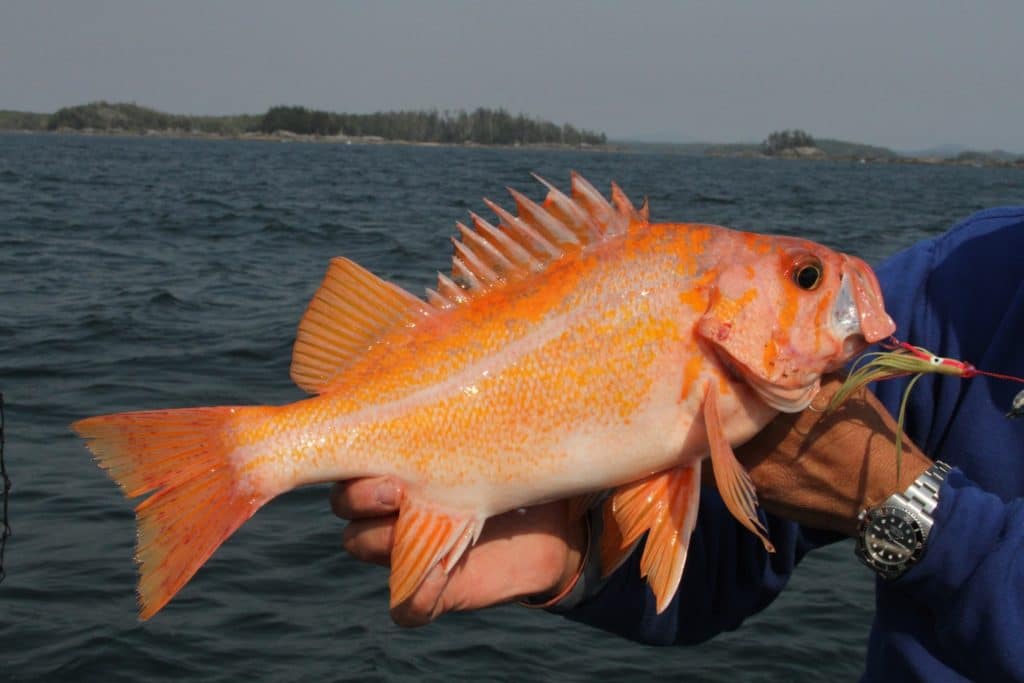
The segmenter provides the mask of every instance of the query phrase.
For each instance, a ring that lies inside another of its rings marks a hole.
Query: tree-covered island
[[[63,108],[50,115],[0,110],[0,129],[113,133],[223,136],[227,137],[298,136],[320,138],[448,144],[600,146],[607,143],[606,134],[575,127],[568,123],[560,125],[523,114],[512,114],[503,109],[478,108],[472,111],[394,111],[365,114],[335,113],[298,106],[274,106],[262,115],[194,116],[171,114],[130,103],[93,102],[88,104]]]
[[[262,114],[218,116],[197,116],[170,114],[131,103],[99,102],[63,108],[52,114],[0,110],[0,131],[149,135],[173,137],[206,137],[263,140],[304,140],[308,141],[461,145],[583,147],[699,156],[924,164],[947,164],[1024,168],[1024,155],[997,150],[981,151],[958,149],[954,152],[901,153],[885,147],[818,137],[799,129],[776,130],[759,143],[641,143],[622,140],[609,144],[605,134],[575,127],[567,123],[561,125],[522,114],[514,115],[503,109],[394,111],[365,114],[335,113],[298,106],[274,106]]]

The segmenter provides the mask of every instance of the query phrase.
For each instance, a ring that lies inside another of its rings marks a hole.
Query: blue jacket
[[[877,581],[876,614],[869,641],[864,680],[1024,680],[1024,418],[1012,420],[1004,416],[1021,385],[980,377],[969,380],[931,375],[920,380],[911,395],[906,427],[909,436],[931,457],[955,466],[942,489],[927,550],[921,562],[895,581]],[[899,337],[941,355],[967,360],[984,369],[1024,377],[1024,207],[991,209],[974,215],[941,236],[916,245],[884,262],[877,271]],[[804,553],[839,538],[770,516],[764,517],[777,552],[768,556],[759,540],[735,522],[716,493],[705,489],[679,593],[666,611],[657,616],[652,595],[638,575],[638,551],[592,596],[568,613],[568,617],[653,645],[696,643],[740,625],[744,618],[764,608],[778,595]],[[879,398],[895,415],[906,381],[892,380],[876,386]]]

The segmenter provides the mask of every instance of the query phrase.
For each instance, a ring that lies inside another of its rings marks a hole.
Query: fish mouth
[[[816,378],[808,385],[790,388],[785,388],[774,385],[755,377],[747,376],[746,381],[769,406],[781,412],[791,413],[800,412],[808,407],[820,389],[820,379]]]

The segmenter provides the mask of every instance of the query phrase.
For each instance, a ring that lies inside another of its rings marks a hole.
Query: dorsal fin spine
[[[485,204],[498,216],[506,230],[519,234],[527,243],[539,252],[535,255],[545,260],[561,257],[562,251],[529,225],[494,202],[488,199],[484,199]]]
[[[466,244],[457,240],[453,237],[451,240],[458,255],[472,272],[482,281],[490,284],[499,280],[498,275]]]
[[[579,205],[551,183],[534,173],[534,177],[548,189],[548,194],[544,203],[560,214],[559,218],[576,233],[585,245],[601,240],[602,233],[599,227],[591,217],[581,209]]]
[[[467,300],[466,292],[453,281],[442,273],[438,272],[438,292],[442,294],[446,298],[457,304]]]
[[[546,211],[543,207],[537,204],[521,193],[512,188],[507,188],[516,203],[519,214],[542,232],[556,244],[566,243],[576,245],[581,244],[573,232],[559,220]]]
[[[598,224],[605,228],[601,231],[605,234],[609,233],[609,228],[614,211],[606,199],[579,173],[572,171],[572,199],[583,205],[585,209],[597,219]]]
[[[463,237],[463,243],[469,248],[474,249],[482,261],[489,264],[498,281],[502,278],[501,273],[507,273],[514,270],[514,265],[501,251],[488,240],[461,223],[456,223]]]
[[[625,217],[630,221],[635,220],[638,216],[636,209],[630,201],[628,197],[616,183],[612,181],[611,190],[612,202],[620,214]]]
[[[470,270],[459,256],[453,256],[453,275],[459,280],[465,283],[465,288],[471,292],[478,292],[484,289],[483,285],[474,273]]]
[[[501,250],[513,261],[528,272],[537,269],[541,264],[529,251],[506,235],[500,230],[474,213],[470,213],[472,219],[479,232],[490,240],[495,247]]]
[[[453,302],[440,294],[432,288],[426,288],[427,299],[430,304],[438,308],[446,309],[454,306]]]

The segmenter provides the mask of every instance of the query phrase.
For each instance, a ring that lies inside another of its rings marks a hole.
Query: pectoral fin
[[[664,611],[676,593],[685,563],[689,540],[695,525],[699,500],[700,462],[690,466],[671,469],[618,488],[606,504],[605,529],[602,539],[602,571],[609,574],[622,562],[644,533],[649,532],[641,562],[641,575],[646,577],[656,597],[658,614]]]
[[[484,520],[472,515],[457,515],[438,510],[431,506],[408,499],[401,509],[395,528],[395,541],[391,558],[390,592],[392,608],[402,603],[417,589],[429,570],[440,562],[446,573],[457,563],[468,546],[475,542],[483,526]]]
[[[639,539],[635,539],[631,542],[627,542],[624,538],[623,533],[616,518],[613,501],[609,499],[603,503],[602,508],[603,531],[600,540],[600,557],[601,577],[605,578],[615,572],[632,553]]]
[[[703,406],[704,418],[715,479],[719,492],[732,515],[744,526],[760,538],[768,552],[774,552],[774,547],[767,536],[767,532],[757,515],[757,499],[754,486],[749,476],[738,461],[725,435],[718,408],[717,396],[714,391],[709,389],[705,397]]]

